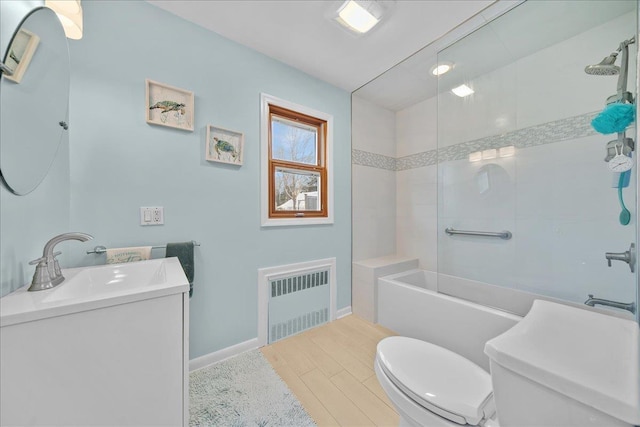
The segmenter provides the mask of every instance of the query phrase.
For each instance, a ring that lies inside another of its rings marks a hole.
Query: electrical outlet
[[[154,207],[152,213],[152,222],[157,225],[164,224],[164,219],[163,208],[161,207]]]
[[[140,225],[146,226],[151,225],[164,225],[164,211],[163,207],[140,207]]]

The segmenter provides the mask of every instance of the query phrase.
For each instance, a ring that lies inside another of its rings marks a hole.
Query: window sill
[[[265,219],[263,218],[261,226],[264,227],[291,226],[321,225],[326,224],[334,224],[333,218],[329,217],[325,218],[315,218],[273,218]]]

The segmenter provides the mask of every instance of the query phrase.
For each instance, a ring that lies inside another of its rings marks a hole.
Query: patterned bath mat
[[[317,426],[285,384],[275,372],[259,350],[253,350],[205,368],[190,373],[190,427],[207,427],[212,426],[227,427],[296,427]]]

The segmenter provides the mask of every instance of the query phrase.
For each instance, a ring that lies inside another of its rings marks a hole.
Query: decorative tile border
[[[412,169],[426,166],[436,164],[438,155],[438,150],[431,150],[407,156],[401,157],[396,160],[396,171]]]
[[[595,112],[563,119],[509,132],[502,135],[496,135],[465,142],[442,148],[438,154],[438,162],[466,159],[469,153],[508,146],[514,146],[518,148],[526,148],[594,135],[598,134],[591,126],[591,120],[599,113]]]
[[[396,160],[395,158],[378,154],[360,150],[352,149],[352,164],[372,167],[394,171],[396,170]]]
[[[432,165],[441,162],[465,159],[472,152],[514,145],[517,148],[526,148],[599,134],[591,127],[591,121],[600,112],[594,112],[563,119],[509,132],[502,135],[496,135],[456,144],[437,150],[431,150],[395,159],[391,157],[381,155],[360,150],[352,150],[352,164],[367,166],[390,170],[400,171]]]

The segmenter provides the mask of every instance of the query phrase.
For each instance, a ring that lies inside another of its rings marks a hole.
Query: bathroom
[[[612,2],[630,5],[627,11],[583,19],[582,26],[536,44],[538,36],[509,36],[499,24],[482,28],[476,37],[460,38],[518,3],[509,1],[476,15],[491,2],[480,2],[439,33],[448,35],[357,91],[337,87],[187,21],[148,2],[84,2],[84,33],[81,41],[70,40],[69,133],[65,133],[46,177],[31,193],[17,197],[4,184],[0,190],[0,295],[5,296],[31,281],[34,269],[27,263],[39,256],[46,241],[69,230],[91,233],[93,241],[60,244],[62,268],[104,264],[103,256],[85,253],[100,245],[111,248],[194,240],[200,244],[194,250],[196,270],[193,296],[189,302],[189,360],[192,369],[259,346],[261,311],[257,270],[335,257],[335,288],[331,297],[331,320],[352,312],[352,282],[356,285],[355,263],[390,255],[418,261],[414,268],[437,273],[438,286],[454,296],[480,293],[476,287],[490,286],[497,300],[520,302],[517,308],[486,304],[523,316],[536,296],[583,305],[589,296],[627,303],[637,301],[637,278],[624,263],[614,260],[609,269],[604,252],[624,252],[637,240],[636,172],[622,194],[632,217],[627,227],[619,224],[620,204],[604,159],[606,143],[614,138],[592,132],[529,146],[514,139],[517,131],[599,112],[616,89],[616,77],[588,75],[581,70],[615,50],[620,42],[637,33],[637,2]],[[333,223],[300,227],[264,227],[261,220],[260,94],[266,94],[333,115]],[[147,79],[186,89],[195,93],[195,130],[190,132],[145,124],[143,99]],[[205,157],[206,125],[244,132],[244,162],[241,167],[209,162]],[[416,76],[421,93],[409,85],[413,70],[427,69],[439,62],[453,62],[469,82],[491,86],[491,93],[478,91],[472,98],[455,98],[444,87],[454,81]],[[144,206],[163,206],[163,226],[141,227],[139,209]],[[469,141],[476,142],[474,150],[438,164],[432,153]],[[448,229],[513,232],[511,240],[446,235]],[[630,48],[629,90],[635,94],[637,43]],[[412,327],[385,315],[390,329],[404,335],[413,335]],[[499,157],[498,149],[515,146],[512,156]],[[481,63],[482,70],[466,70],[464,61]],[[392,66],[429,43],[423,43],[386,67]],[[484,151],[496,149],[496,159],[481,159]],[[486,140],[493,135],[505,135],[506,143]],[[569,65],[579,65],[580,73],[569,74]],[[626,136],[637,140],[633,124]],[[558,125],[568,132],[576,130],[563,122]],[[479,152],[480,160],[471,162],[469,155]],[[25,9],[40,3],[24,1]],[[378,314],[394,310],[387,305]],[[393,97],[407,95],[400,103]]]

